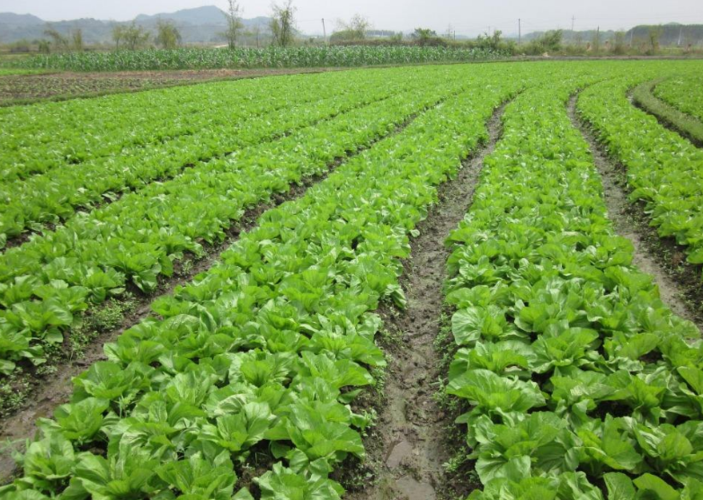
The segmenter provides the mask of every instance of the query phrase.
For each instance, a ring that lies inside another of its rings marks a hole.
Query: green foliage
[[[382,46],[273,46],[265,48],[239,47],[233,50],[225,50],[205,48],[181,48],[174,50],[135,50],[146,43],[147,38],[133,46],[120,34],[125,28],[118,24],[115,41],[117,49],[132,49],[133,53],[126,54],[121,51],[101,52],[65,53],[32,56],[13,63],[19,67],[31,69],[45,69],[75,71],[118,71],[239,68],[284,68],[351,67],[398,64],[444,62],[466,62],[488,60],[504,57],[509,53],[470,47],[444,47],[444,41],[437,46]]]
[[[330,42],[351,41],[357,41],[366,39],[366,35],[370,28],[370,22],[364,17],[356,13],[348,22],[341,21],[339,22],[341,29],[336,31],[331,35]]]
[[[485,138],[484,124],[498,104],[522,89],[522,79],[512,79],[499,86],[489,85],[499,68],[468,82],[460,68],[431,68],[427,74],[404,81],[411,88],[383,100],[386,108],[360,109],[352,122],[342,114],[336,130],[328,124],[305,141],[295,136],[292,143],[309,145],[324,164],[338,156],[335,149],[314,149],[329,144],[344,151],[372,141],[416,113],[434,106],[402,131],[352,159],[297,200],[268,211],[254,230],[243,234],[209,271],[153,305],[159,316],[141,322],[105,348],[109,358],[74,379],[75,389],[71,402],[60,409],[55,420],[41,422],[44,435],[29,445],[37,450],[24,459],[24,476],[0,490],[2,500],[33,494],[77,499],[94,498],[230,498],[237,488],[233,464],[251,464],[255,454],[269,457],[256,481],[262,498],[335,499],[344,491],[329,475],[350,455],[364,457],[361,435],[370,417],[353,413],[350,405],[361,389],[375,382],[369,371],[386,363],[374,340],[383,323],[375,311],[381,302],[403,301],[398,279],[409,250],[409,237],[437,196],[437,186],[460,169],[461,160]],[[262,175],[245,174],[247,193]],[[288,166],[271,176],[275,178],[292,168],[293,160],[287,157]],[[251,499],[251,494],[241,488],[234,498]],[[216,184],[235,185],[216,175]],[[310,157],[300,157],[303,166],[309,166]]]
[[[111,159],[72,165],[51,175],[52,192],[70,191],[89,195],[92,184],[95,198],[109,190],[100,180],[116,187],[145,184],[155,177],[164,175],[169,164],[175,174],[187,160],[197,165],[167,182],[152,184],[105,207],[71,219],[60,229],[0,255],[0,268],[5,282],[0,285],[0,301],[8,309],[0,313],[6,343],[1,344],[5,371],[14,369],[14,361],[23,357],[43,363],[42,345],[61,340],[75,313],[83,311],[88,303],[97,304],[122,294],[129,281],[146,293],[153,292],[160,276],[170,276],[174,260],[182,259],[185,251],[202,254],[202,241],[213,243],[224,239],[226,227],[242,217],[243,209],[256,204],[308,176],[325,171],[330,163],[385,135],[412,114],[461,87],[459,82],[445,84],[446,71],[429,70],[426,76],[408,80],[402,70],[386,70],[355,86],[353,93],[337,93],[338,85],[348,78],[343,74],[320,75],[300,82],[298,78],[271,80],[271,88],[254,81],[235,84],[264,95],[275,89],[297,88],[294,98],[269,99],[240,104],[243,116],[239,127],[232,127],[232,109],[222,115],[223,127],[228,125],[229,135],[214,127],[204,135],[184,136],[184,144],[191,144],[191,153],[177,145],[157,143],[150,169],[139,168],[149,156],[143,148],[135,148],[134,171],[145,178],[130,180],[124,166]],[[286,297],[308,309],[320,301],[312,283],[287,283]],[[47,188],[30,191],[29,186],[46,185],[49,176],[37,176],[13,186],[24,186],[28,197],[43,198]],[[234,157],[217,158],[216,152],[241,148]],[[397,289],[389,289],[386,296],[400,303],[404,299]],[[277,120],[261,120],[262,114],[279,109]],[[399,80],[392,88],[380,84],[392,77]],[[440,94],[428,94],[424,87],[430,83]],[[377,287],[382,288],[385,273],[379,270]],[[207,92],[220,94],[223,84],[217,84]],[[200,90],[191,96],[199,107]],[[321,92],[333,94],[320,101]],[[18,212],[29,204],[14,205]],[[112,179],[105,167],[114,168]],[[70,308],[57,307],[60,300]],[[205,117],[212,125],[214,118],[210,115]],[[133,128],[128,138],[136,137]],[[302,150],[298,144],[309,144]],[[212,155],[211,162],[202,161]],[[211,182],[214,174],[219,182]]]
[[[242,31],[243,27],[241,19],[242,10],[238,0],[228,0],[227,10],[223,12],[225,16],[227,24],[227,28],[223,35],[227,40],[230,51],[236,48],[238,40]]]
[[[689,262],[693,264],[703,263],[703,218],[700,213],[703,202],[703,194],[699,188],[703,178],[703,152],[678,134],[666,129],[651,115],[632,106],[626,96],[628,90],[643,80],[646,75],[639,74],[600,83],[586,90],[579,100],[578,109],[583,116],[595,129],[601,141],[607,144],[609,153],[628,169],[628,183],[632,189],[630,200],[644,202],[652,221],[660,236],[674,238],[676,242],[686,248]]]
[[[703,470],[699,441],[703,420],[700,397],[703,386],[701,339],[689,344],[686,339],[700,336],[694,325],[674,315],[660,300],[654,283],[632,265],[632,245],[614,234],[602,196],[602,187],[586,143],[567,117],[566,100],[579,88],[588,87],[578,105],[601,110],[602,101],[618,86],[612,82],[600,83],[596,73],[574,71],[557,84],[528,89],[508,107],[503,118],[505,138],[485,161],[482,179],[468,215],[449,239],[454,249],[448,263],[447,302],[457,308],[451,323],[456,343],[461,346],[450,369],[447,392],[465,399],[472,409],[456,421],[468,424],[467,437],[484,491],[471,494],[471,499],[577,498],[604,499],[602,491],[589,481],[605,482],[611,499],[680,499],[698,496]],[[597,127],[613,118],[612,107],[596,121]],[[627,81],[651,77],[644,71]],[[642,134],[638,126],[627,133]]]
[[[144,27],[133,22],[129,25],[117,24],[112,28],[112,36],[116,50],[125,49],[133,51],[143,48],[147,43],[151,35]]]
[[[693,325],[672,314],[661,302],[654,282],[632,266],[632,244],[613,233],[588,147],[565,113],[570,94],[591,84],[597,93],[614,83],[605,77],[631,77],[631,66],[543,64],[537,73],[534,66],[502,65],[437,67],[342,73],[207,86],[178,95],[178,107],[164,110],[163,121],[180,109],[196,127],[179,129],[184,141],[170,144],[168,130],[134,124],[169,101],[156,93],[101,138],[78,147],[82,118],[62,136],[56,121],[41,153],[17,143],[6,152],[57,178],[88,163],[128,152],[138,137],[131,169],[119,163],[109,182],[140,188],[104,207],[74,217],[66,206],[66,223],[0,255],[0,344],[6,373],[19,360],[41,362],[42,350],[59,342],[85,308],[122,293],[128,281],[148,293],[187,251],[199,255],[205,242],[219,242],[244,211],[327,169],[342,157],[348,160],[299,198],[264,213],[253,230],[242,234],[209,270],[151,304],[154,313],[105,346],[106,358],[75,378],[72,400],[39,424],[42,434],[28,444],[21,477],[0,489],[0,499],[66,498],[253,499],[232,471],[258,469],[255,481],[262,498],[335,499],[345,493],[331,475],[349,456],[364,458],[362,436],[373,417],[355,413],[351,404],[386,363],[375,341],[383,322],[375,312],[381,304],[406,306],[399,280],[415,229],[438,198],[437,187],[458,172],[464,159],[488,138],[484,125],[500,104],[520,94],[505,110],[503,139],[487,159],[471,211],[449,239],[447,302],[456,308],[450,327],[459,349],[450,370],[447,392],[465,400],[468,443],[485,491],[472,493],[471,499],[538,498],[603,500],[603,493],[592,480],[627,498],[687,498],[699,494],[703,460],[703,346]],[[224,95],[233,100],[209,135],[200,135],[202,100]],[[158,183],[150,169],[170,158],[193,159],[191,168]],[[27,185],[37,173],[17,160],[5,173]],[[96,119],[91,103],[75,102],[54,107],[79,110]],[[637,78],[647,79],[666,65],[641,65]],[[150,147],[171,152],[148,162]],[[100,107],[126,102],[117,97],[99,101]],[[126,185],[123,179],[144,164],[145,168]],[[392,133],[411,117],[417,118],[399,133]],[[106,177],[109,161],[94,170]],[[60,159],[45,164],[47,150]]]
[[[552,54],[560,51],[562,47],[563,35],[562,30],[553,30],[546,32],[536,39],[520,46],[520,50],[527,54],[533,55]]]
[[[295,36],[295,15],[296,9],[293,5],[293,0],[284,0],[282,4],[273,4],[273,12],[271,16],[270,27],[273,38],[273,44],[279,47],[288,47],[294,44]]]
[[[653,89],[654,95],[684,113],[691,115],[701,121],[703,121],[703,91],[701,88],[700,82],[696,76],[692,74],[690,75],[677,75],[676,77],[670,78],[656,84]]]
[[[173,22],[158,20],[156,27],[156,35],[154,40],[156,44],[165,50],[174,50],[180,45],[182,38],[180,32]]]
[[[637,86],[632,92],[632,97],[635,103],[664,122],[673,127],[683,135],[691,140],[697,145],[703,144],[703,123],[696,115],[703,116],[703,105],[696,106],[696,98],[703,100],[703,94],[697,86],[691,86],[690,92],[683,93],[683,86],[676,85],[670,86],[665,90],[656,92],[666,95],[664,101],[652,94],[653,89],[659,87],[654,83],[646,83]],[[677,108],[666,102],[681,103],[681,108],[691,109],[691,114],[684,113]]]

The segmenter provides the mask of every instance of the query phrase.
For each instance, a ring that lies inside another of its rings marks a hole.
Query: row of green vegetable
[[[632,190],[630,196],[631,201],[641,200],[646,204],[645,209],[661,237],[670,237],[687,249],[689,263],[703,264],[703,161],[703,150],[697,148],[684,138],[660,125],[656,118],[632,106],[627,97],[628,90],[643,80],[643,73],[634,73],[627,76],[595,85],[583,92],[578,102],[578,112],[593,128],[599,140],[607,149],[608,153],[626,168],[628,183]]]
[[[693,116],[702,121],[703,121],[703,84],[700,77],[700,72],[694,72],[687,74],[682,74],[658,83],[654,89],[654,95],[683,112]]]
[[[697,118],[680,110],[654,95],[653,90],[656,86],[658,82],[655,80],[637,85],[631,92],[631,100],[635,105],[656,117],[659,122],[672,129],[697,146],[703,145],[703,122]]]
[[[147,295],[156,288],[160,277],[172,276],[175,261],[181,259],[185,252],[203,255],[202,244],[222,241],[228,228],[249,208],[265,201],[274,193],[286,191],[292,183],[326,170],[335,159],[345,157],[385,135],[414,114],[437,103],[470,84],[469,78],[443,83],[425,75],[417,77],[433,89],[422,88],[353,110],[295,133],[281,140],[241,150],[229,157],[197,165],[170,181],[150,184],[138,192],[127,194],[114,203],[87,214],[81,213],[56,230],[34,238],[20,247],[9,249],[0,258],[0,373],[12,373],[17,360],[25,358],[35,363],[43,363],[42,345],[62,341],[76,314],[111,297],[123,294],[126,284],[133,283]]]
[[[338,83],[312,79],[308,85],[296,79],[264,79],[259,87],[251,86],[251,81],[225,82],[184,87],[179,94],[174,89],[149,91],[132,95],[130,100],[123,95],[10,108],[0,116],[1,139],[6,146],[0,153],[3,182],[24,179],[59,168],[69,168],[88,160],[119,154],[124,151],[137,151],[143,147],[196,133],[202,129],[235,124],[244,119],[268,115],[289,106],[310,101],[310,93],[316,91],[319,97],[329,97],[339,87]]]
[[[278,47],[272,46],[265,48],[239,47],[233,50],[225,50],[209,48],[181,48],[173,50],[156,50],[58,53],[31,57],[13,63],[18,66],[26,68],[84,71],[166,70],[187,69],[260,68],[352,67],[395,64],[467,62],[497,59],[510,55],[501,51],[489,49],[419,46],[312,46]]]
[[[469,410],[456,420],[467,425],[467,440],[483,490],[471,493],[471,500],[555,499],[618,500],[650,499],[671,500],[699,498],[703,493],[703,405],[703,349],[696,326],[674,315],[662,302],[652,278],[634,267],[632,242],[616,235],[607,216],[601,181],[586,142],[567,114],[568,98],[581,87],[606,88],[611,84],[594,82],[623,74],[615,67],[582,78],[565,71],[560,82],[526,91],[507,107],[503,119],[505,136],[487,159],[470,212],[447,242],[454,248],[447,266],[446,302],[455,309],[451,323],[458,350],[450,368],[447,392],[462,399]]]
[[[157,300],[152,307],[161,319],[151,318],[126,332],[105,348],[109,361],[97,363],[76,379],[72,402],[55,411],[55,419],[40,421],[44,436],[30,445],[23,460],[24,476],[0,491],[0,498],[17,500],[55,498],[64,500],[130,498],[209,500],[251,499],[254,492],[260,499],[338,499],[344,490],[329,476],[349,454],[364,457],[361,434],[372,417],[353,413],[349,405],[363,387],[375,382],[368,369],[384,366],[384,357],[373,341],[382,321],[374,311],[382,300],[404,305],[404,296],[398,280],[414,228],[437,198],[437,186],[460,168],[462,159],[488,136],[484,124],[498,104],[518,92],[527,74],[520,72],[496,85],[496,71],[488,70],[479,76],[465,76],[464,91],[445,101],[450,85],[428,88],[415,105],[400,103],[400,109],[439,104],[413,121],[407,128],[348,161],[299,199],[264,213],[257,228],[246,234],[220,257],[222,261],[170,296]],[[236,473],[255,468],[258,473],[252,484],[237,484]],[[376,120],[395,112],[378,110]]]
[[[54,168],[45,174],[0,185],[0,200],[5,201],[0,207],[0,239],[16,237],[29,228],[40,230],[45,223],[55,224],[74,215],[76,207],[89,207],[126,190],[139,189],[157,179],[167,179],[181,172],[186,166],[230,153],[245,147],[278,139],[296,130],[359,106],[389,97],[395,91],[401,92],[425,83],[439,81],[448,75],[440,71],[434,71],[424,79],[406,79],[400,82],[394,81],[394,87],[385,86],[389,78],[370,77],[353,86],[331,90],[325,95],[320,95],[320,88],[313,85],[308,88],[298,89],[298,95],[280,109],[281,104],[253,104],[253,114],[228,123],[227,112],[222,112],[223,122],[204,127],[194,133],[140,147],[126,149],[118,153],[77,164]]]

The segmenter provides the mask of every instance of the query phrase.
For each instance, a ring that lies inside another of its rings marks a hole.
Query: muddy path
[[[633,263],[642,271],[652,276],[659,288],[662,301],[670,307],[674,313],[693,322],[703,331],[703,311],[701,307],[703,295],[700,266],[687,265],[683,248],[677,245],[673,240],[660,238],[655,229],[649,225],[650,221],[641,204],[632,203],[627,199],[630,190],[627,180],[625,168],[609,157],[604,147],[595,139],[595,135],[579,116],[576,110],[577,94],[569,100],[568,112],[574,126],[579,130],[589,145],[596,167],[602,178],[604,197],[609,217],[617,234],[630,240],[635,248]]]
[[[287,193],[274,194],[269,202],[259,204],[248,209],[242,218],[227,231],[227,237],[220,244],[204,247],[206,255],[199,259],[188,256],[178,263],[173,277],[161,282],[157,292],[149,296],[141,296],[135,300],[131,313],[121,318],[119,326],[95,336],[83,351],[79,359],[57,360],[55,370],[51,375],[33,379],[31,390],[24,395],[25,401],[18,410],[0,420],[0,485],[6,483],[18,472],[12,457],[13,451],[24,449],[24,439],[33,437],[37,433],[36,418],[50,417],[56,407],[69,401],[73,389],[72,378],[97,361],[106,359],[103,350],[103,345],[113,341],[123,332],[153,314],[150,304],[160,296],[172,294],[177,287],[187,284],[197,275],[206,271],[217,262],[221,254],[239,239],[240,235],[257,227],[259,217],[265,212],[283,203],[302,197],[310,187],[324,180],[340,166],[369,149],[379,142],[400,133],[419,116],[442,103],[451,95],[441,101],[412,115],[389,132],[346,156],[338,158],[329,164],[322,174],[305,178],[300,185],[292,185]]]
[[[358,491],[351,491],[344,497],[351,500],[432,500],[466,495],[466,491],[450,491],[443,466],[464,443],[454,440],[450,431],[454,425],[454,416],[445,411],[435,399],[439,379],[443,377],[441,355],[433,346],[442,326],[442,312],[444,300],[442,289],[445,276],[445,265],[450,253],[444,243],[450,232],[458,226],[470,207],[485,157],[493,151],[501,132],[503,106],[495,112],[488,125],[490,138],[476,154],[466,160],[457,177],[441,186],[439,192],[439,203],[432,208],[427,218],[418,225],[420,235],[411,242],[411,256],[405,263],[405,274],[400,280],[407,297],[407,310],[384,313],[386,326],[398,340],[389,349],[389,367],[385,377],[384,397],[377,425],[365,440],[373,482]]]

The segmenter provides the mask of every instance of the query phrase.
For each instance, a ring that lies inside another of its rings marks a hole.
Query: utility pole
[[[518,45],[522,44],[521,43],[521,19],[518,19],[518,36],[519,34],[518,41]]]
[[[326,43],[326,31],[325,20],[326,19],[322,18],[323,35],[323,39]]]

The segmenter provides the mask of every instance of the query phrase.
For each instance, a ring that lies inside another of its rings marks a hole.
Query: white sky
[[[672,22],[689,23],[703,23],[703,0],[567,0],[293,0],[297,10],[297,27],[307,33],[321,32],[321,18],[326,18],[328,30],[334,28],[336,19],[346,19],[357,13],[366,16],[375,28],[408,31],[416,27],[428,27],[439,32],[446,32],[450,24],[457,34],[475,35],[493,29],[500,29],[506,34],[517,33],[517,19],[522,18],[523,32],[560,28],[569,29],[574,15],[576,29],[626,29],[637,24],[656,24]],[[89,17],[100,19],[128,20],[141,13],[152,14],[208,5],[226,6],[225,0],[119,0],[115,1],[95,0],[0,0],[0,12],[31,13],[45,20],[52,21]],[[271,0],[241,0],[245,17],[268,15],[271,9]]]

